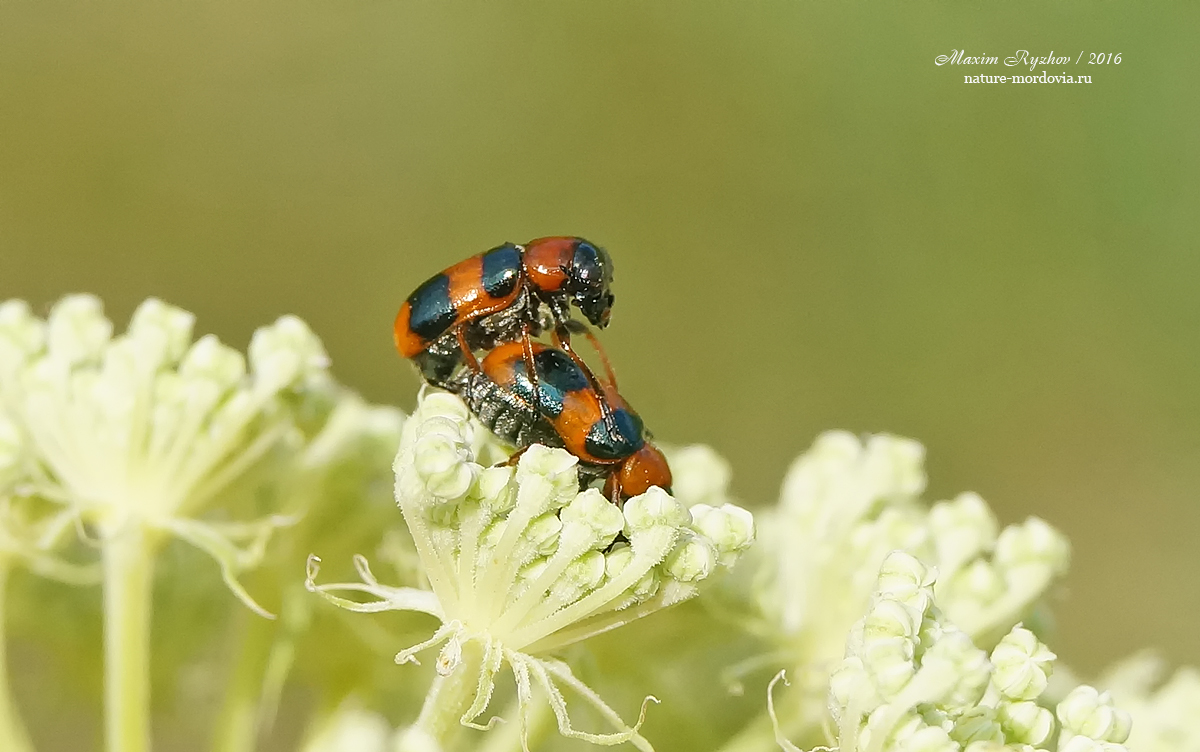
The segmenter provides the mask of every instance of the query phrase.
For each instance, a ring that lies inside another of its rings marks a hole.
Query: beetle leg
[[[538,377],[529,324],[527,323],[522,326],[523,357],[533,392],[534,409],[540,413],[543,401],[543,397]]]
[[[564,350],[576,364],[585,369],[585,373],[592,377],[592,373],[584,364],[581,358],[571,347],[570,335],[573,331],[581,334],[587,339],[598,356],[604,369],[606,382],[602,383],[592,383],[595,388],[609,398],[617,393],[616,377],[606,353],[598,339],[588,327],[572,319],[568,319],[561,322],[555,327],[552,337],[556,346]],[[592,382],[599,382],[594,377]]]
[[[469,345],[466,338],[465,327],[460,327],[457,329],[456,334],[459,346],[464,355],[465,362],[470,369],[476,372],[480,372],[481,368],[479,363]]]
[[[521,457],[532,445],[528,445],[519,449],[505,461],[501,463],[496,466],[502,466],[509,467],[517,465]]]
[[[620,465],[611,472],[611,473],[606,481],[604,490],[610,501],[619,508],[621,507],[622,485],[619,477],[620,473]]]

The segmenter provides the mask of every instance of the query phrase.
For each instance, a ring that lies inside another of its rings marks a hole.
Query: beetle
[[[604,477],[604,493],[617,504],[656,485],[669,492],[672,482],[670,467],[661,451],[653,443],[641,419],[612,388],[597,390],[589,370],[563,350],[535,342],[531,343],[533,371],[528,370],[524,342],[498,344],[483,360],[480,371],[462,370],[450,386],[482,422],[501,438],[522,450],[534,443],[564,448],[579,459],[582,484]]]
[[[464,362],[475,372],[480,368],[473,351],[520,340],[529,359],[531,339],[552,328],[555,343],[582,367],[582,362],[570,348],[570,333],[582,331],[602,355],[599,345],[586,327],[571,319],[570,307],[573,303],[593,326],[603,329],[608,325],[614,298],[611,288],[614,267],[606,250],[580,237],[557,236],[537,239],[522,245],[506,243],[455,264],[418,287],[401,306],[394,323],[395,345],[403,357],[414,360],[426,382],[444,387],[459,364]],[[604,360],[610,380],[612,371]]]

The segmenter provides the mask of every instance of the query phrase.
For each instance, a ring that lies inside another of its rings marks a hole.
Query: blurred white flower
[[[63,560],[55,551],[72,530],[73,518],[69,511],[43,501],[29,498],[21,490],[28,464],[25,441],[16,423],[4,413],[0,404],[0,574],[17,563],[26,566],[40,575],[70,583],[98,582],[99,570],[95,565],[79,565]]]
[[[733,675],[764,665],[788,666],[797,685],[782,697],[777,711],[790,735],[813,736],[823,723],[823,690],[842,652],[847,631],[867,606],[886,557],[893,551],[904,551],[939,572],[935,586],[911,585],[923,598],[936,596],[941,610],[970,641],[991,647],[1017,623],[1028,618],[1053,581],[1065,571],[1070,553],[1064,537],[1036,517],[1002,530],[985,502],[973,492],[928,506],[920,497],[926,487],[923,446],[912,440],[881,434],[862,439],[845,432],[822,433],[809,451],[799,457],[786,474],[779,506],[762,514],[762,543],[755,550],[753,593],[761,617],[747,625],[778,648],[730,669]]]
[[[1108,670],[1097,684],[1105,689],[1122,709],[1128,712],[1131,724],[1128,747],[1139,752],[1200,752],[1200,670],[1190,666],[1177,669],[1173,674],[1169,674],[1166,662],[1154,653],[1144,652],[1131,656]]]
[[[33,316],[23,300],[0,303],[0,410],[8,416],[0,421],[0,479],[13,476],[12,435],[20,436],[25,450],[15,461],[23,478],[18,491],[59,504],[62,514],[96,532],[101,544],[140,535],[149,551],[171,536],[182,538],[215,557],[228,584],[245,603],[262,612],[236,582],[236,572],[258,561],[270,531],[290,520],[278,517],[219,525],[196,518],[234,482],[279,447],[299,444],[294,407],[315,394],[332,395],[335,389],[325,370],[328,360],[318,340],[298,318],[286,317],[255,333],[250,345],[250,362],[209,335],[192,342],[193,315],[150,298],[136,310],[126,332],[116,337],[97,297],[73,294],[56,303],[45,322]]]
[[[830,684],[830,712],[836,724],[834,748],[841,752],[910,752],[917,750],[988,752],[1040,749],[1074,752],[1081,750],[1125,751],[1122,743],[1129,733],[1129,716],[1114,707],[1107,695],[1087,686],[1079,686],[1050,712],[1042,695],[1055,658],[1026,628],[1014,627],[988,655],[951,622],[939,606],[935,573],[913,556],[899,551],[889,554],[865,616],[851,628],[845,655]],[[786,751],[799,749],[779,735]]]
[[[438,391],[425,394],[405,427],[396,464],[396,495],[432,591],[387,587],[377,582],[361,556],[356,562],[362,582],[317,585],[317,557],[310,558],[309,587],[337,605],[357,611],[406,610],[430,613],[443,623],[430,639],[397,655],[396,662],[414,661],[419,652],[441,645],[435,682],[419,720],[401,739],[401,749],[429,748],[447,733],[449,719],[474,728],[491,701],[495,676],[505,662],[513,670],[523,724],[537,685],[544,691],[563,735],[603,745],[630,741],[643,750],[651,747],[636,731],[642,722],[629,726],[563,663],[543,655],[697,595],[697,586],[719,566],[730,566],[754,538],[753,518],[734,505],[697,505],[692,511],[657,487],[616,507],[595,490],[579,491],[574,457],[561,450],[534,445],[523,453],[517,466],[483,467],[476,462],[481,429],[458,398]],[[574,692],[617,730],[606,735],[577,731],[569,720],[563,690]],[[361,604],[335,595],[336,590],[367,592],[379,600]]]
[[[998,524],[984,501],[972,492],[927,507],[919,498],[927,483],[923,468],[924,448],[912,440],[877,434],[863,441],[843,431],[820,435],[812,448],[795,462],[786,476],[779,506],[766,515],[761,553],[773,557],[763,565],[758,595],[761,608],[781,635],[801,636],[808,647],[807,659],[821,659],[837,653],[837,638],[865,605],[881,562],[891,550],[906,550],[939,569],[938,599],[950,616],[974,637],[990,635],[993,642],[1024,616],[1055,578],[1064,572],[1070,555],[1064,538],[1036,517],[998,533]]]

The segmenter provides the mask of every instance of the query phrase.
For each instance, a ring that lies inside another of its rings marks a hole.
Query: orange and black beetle
[[[610,288],[613,274],[611,259],[605,250],[579,237],[548,237],[531,241],[524,246],[507,243],[454,265],[420,285],[403,304],[394,322],[395,343],[402,356],[414,360],[426,381],[443,387],[463,359],[476,372],[480,367],[472,351],[491,348],[500,343],[522,341],[528,355],[531,336],[538,336],[546,327],[553,327],[556,343],[564,347],[576,362],[580,362],[569,349],[570,305],[574,303],[590,323],[600,328],[607,326],[614,298]],[[549,322],[543,318],[543,303],[549,311]]]
[[[534,443],[562,447],[579,458],[581,483],[605,477],[605,494],[615,502],[643,493],[653,485],[669,491],[673,477],[664,455],[652,442],[640,418],[610,386],[601,391],[595,388],[595,379],[580,362],[561,350],[538,343],[527,346],[518,342],[497,345],[484,359],[480,370],[464,369],[447,387],[459,395],[475,415],[498,436],[522,449]],[[527,368],[527,349],[532,349],[533,376]]]

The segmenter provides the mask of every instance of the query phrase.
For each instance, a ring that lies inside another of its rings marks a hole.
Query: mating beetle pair
[[[606,495],[618,502],[656,485],[669,490],[672,476],[664,456],[651,442],[641,420],[620,396],[604,353],[588,328],[570,317],[571,303],[597,328],[607,327],[613,302],[611,259],[604,250],[579,237],[548,237],[522,245],[505,244],[458,263],[418,287],[402,305],[393,328],[399,353],[414,361],[427,382],[458,394],[475,415],[499,436],[522,449],[534,443],[565,448],[579,459],[581,484],[604,478]],[[584,333],[600,355],[607,374],[599,380],[571,347],[570,334]],[[553,347],[533,340],[547,330],[551,332]],[[473,351],[489,351],[480,364]]]

